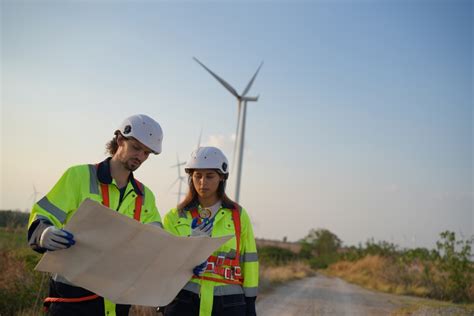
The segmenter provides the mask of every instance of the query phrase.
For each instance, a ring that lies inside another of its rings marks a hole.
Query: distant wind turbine
[[[202,132],[203,131],[202,126],[200,132],[197,145],[196,149],[200,148],[201,144]]]
[[[38,195],[42,194],[38,191],[37,190],[34,184],[33,185],[33,192],[28,198],[28,204],[32,205],[37,202]]]
[[[182,193],[182,184],[184,183],[185,179],[185,177],[181,175],[181,166],[185,165],[186,163],[185,161],[180,163],[178,153],[177,156],[177,164],[170,167],[172,168],[176,167],[178,172],[178,176],[168,189],[171,189],[177,182],[179,183],[179,187],[177,195],[177,205],[180,202]]]
[[[258,101],[259,96],[251,97],[246,96],[250,89],[259,71],[263,64],[263,60],[261,63],[247,85],[243,92],[239,95],[235,89],[228,83],[213,72],[195,57],[192,58],[198,63],[216,79],[220,83],[233,95],[237,98],[238,104],[238,115],[236,133],[236,139],[234,143],[233,161],[232,162],[236,167],[237,172],[236,179],[235,196],[234,198],[237,203],[239,201],[240,187],[241,175],[243,160],[245,130],[246,112],[247,102],[251,101],[254,102]],[[237,163],[235,158],[237,154]]]

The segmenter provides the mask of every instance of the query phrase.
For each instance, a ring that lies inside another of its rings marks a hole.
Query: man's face
[[[135,171],[148,157],[152,151],[152,150],[133,138],[126,139],[121,137],[118,141],[119,146],[116,154],[118,159],[128,171]]]

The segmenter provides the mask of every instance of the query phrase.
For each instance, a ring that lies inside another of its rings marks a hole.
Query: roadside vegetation
[[[325,229],[311,230],[300,242],[299,253],[277,246],[259,246],[258,251],[260,266],[260,286],[259,291],[262,295],[278,284],[314,275],[315,271],[332,276],[336,276],[367,288],[397,294],[416,296],[463,304],[474,313],[474,268],[472,248],[473,239],[460,239],[455,233],[448,231],[441,233],[436,249],[429,250],[424,248],[402,249],[395,244],[382,241],[369,240],[363,245],[344,247],[342,241],[333,233]],[[42,300],[47,294],[48,281],[46,274],[34,271],[34,267],[42,256],[30,250],[26,243],[26,225],[29,214],[18,212],[9,212],[1,211],[0,216],[0,296],[0,315],[42,315]],[[154,309],[134,307],[132,315],[156,315]]]

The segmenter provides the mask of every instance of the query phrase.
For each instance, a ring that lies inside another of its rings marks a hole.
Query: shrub
[[[294,253],[287,249],[282,248],[273,246],[266,246],[264,247],[260,247],[258,250],[259,261],[269,266],[282,265],[287,263],[298,259],[298,256]]]

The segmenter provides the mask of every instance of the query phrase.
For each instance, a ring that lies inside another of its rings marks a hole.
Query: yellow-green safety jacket
[[[161,219],[156,206],[154,194],[143,184],[142,191],[131,173],[129,181],[123,193],[122,199],[120,199],[120,191],[110,172],[110,157],[97,165],[91,164],[74,166],[68,169],[47,195],[40,200],[33,206],[29,220],[28,241],[33,250],[42,253],[47,251],[39,246],[39,240],[42,232],[52,224],[59,228],[63,228],[84,200],[89,198],[102,204],[103,200],[99,183],[104,183],[108,185],[109,197],[109,207],[130,218],[134,218],[135,200],[138,195],[143,196],[140,220],[143,223],[156,225],[162,227]],[[116,315],[116,306],[111,301],[104,299],[104,315],[111,316]],[[66,285],[75,286],[61,275],[56,274],[52,277],[55,282],[63,283]]]
[[[200,316],[208,316],[212,315],[213,297],[215,296],[243,294],[247,297],[256,297],[258,290],[259,265],[255,240],[252,226],[248,214],[245,209],[238,207],[240,213],[241,229],[240,254],[240,264],[243,281],[242,285],[192,278],[183,289],[200,295]],[[223,205],[218,211],[215,216],[212,230],[211,237],[219,237],[223,236],[234,235],[232,238],[214,252],[212,256],[225,256],[226,259],[235,259],[236,251],[236,240],[234,223],[232,219],[232,213],[233,205]],[[165,230],[176,236],[190,236],[192,231],[191,226],[192,218],[191,209],[198,207],[195,203],[181,211],[176,208],[170,210],[164,218],[163,222]],[[215,278],[224,280],[223,276],[206,271],[202,276]]]

